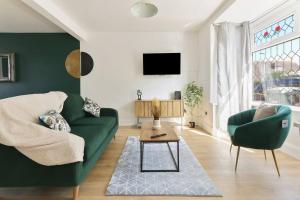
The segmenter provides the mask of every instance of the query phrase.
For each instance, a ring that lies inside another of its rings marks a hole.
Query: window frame
[[[267,48],[269,46],[275,46],[271,44],[274,42],[282,43],[281,42],[287,39],[284,38],[288,38],[291,34],[292,35],[297,31],[296,28],[298,27],[296,23],[297,20],[296,15],[296,11],[280,18],[278,18],[272,23],[268,25],[264,24],[266,26],[263,26],[252,34],[252,42],[257,49],[262,49]],[[292,15],[295,23],[294,30],[294,31],[283,36],[281,36],[277,38],[271,39],[270,41],[265,43],[260,43],[262,44],[258,45],[255,43],[255,37],[256,33],[257,33],[264,30],[265,29],[288,18],[291,17]],[[263,47],[263,46],[267,46],[267,47]],[[282,37],[283,39],[283,40],[281,39]],[[262,47],[264,48],[261,48]]]
[[[258,19],[250,25],[250,29],[251,47],[251,53],[262,49],[270,47],[288,40],[295,39],[293,38],[299,37],[300,33],[300,28],[299,30],[300,22],[300,4],[299,2],[295,2],[294,4],[287,6],[283,6],[280,10],[276,10]],[[255,33],[256,33],[275,23],[280,21],[290,16],[294,14],[295,24],[294,32],[288,34],[284,36],[277,38],[274,39],[269,42],[258,45],[255,44],[254,37]]]
[[[250,25],[250,30],[251,50],[251,62],[253,61],[252,56],[254,52],[274,46],[285,42],[291,40],[295,39],[300,37],[300,1],[297,1],[293,2],[289,5],[284,5],[281,7],[271,12],[260,18],[259,18],[252,23]],[[269,42],[258,45],[255,44],[255,39],[254,41],[255,33],[256,33],[275,23],[276,23],[294,14],[294,18],[295,22],[294,32],[288,34],[281,37],[277,38],[274,39]],[[255,101],[253,97],[253,88],[253,80],[251,80],[251,98],[252,105],[258,105],[262,103],[267,104],[273,104],[265,101]],[[296,106],[288,105],[295,110],[299,110],[300,112],[300,107]],[[251,79],[253,78],[252,77],[253,71],[251,67]]]

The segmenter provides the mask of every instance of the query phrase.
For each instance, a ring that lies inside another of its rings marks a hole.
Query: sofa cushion
[[[81,137],[85,140],[84,155],[84,161],[89,160],[97,150],[102,144],[103,143],[110,132],[110,130],[107,126],[103,125],[84,125],[79,126],[71,126],[72,132],[72,133]]]
[[[73,121],[81,118],[85,116],[86,114],[84,110],[82,109],[84,104],[84,101],[82,97],[78,94],[68,94],[68,98],[65,100],[63,109],[61,114],[64,116],[64,117],[69,123]]]
[[[116,125],[117,121],[118,120],[114,117],[106,116],[102,116],[98,118],[92,117],[86,117],[76,120],[71,123],[73,125],[104,125],[111,129],[112,127]]]

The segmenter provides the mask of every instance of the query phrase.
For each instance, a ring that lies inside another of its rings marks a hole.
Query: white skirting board
[[[285,142],[283,146],[281,147],[283,148],[280,148],[281,151],[299,160],[300,160],[300,147],[289,143]]]

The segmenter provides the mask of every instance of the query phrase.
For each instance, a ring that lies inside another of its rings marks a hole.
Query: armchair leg
[[[272,150],[271,149],[272,153],[274,160],[277,171],[279,178],[280,176],[279,167],[278,166],[275,154],[274,150]]]
[[[79,186],[75,186],[77,187],[73,187],[73,200],[78,200],[79,198],[78,199],[79,190]]]
[[[238,146],[237,154],[235,166],[235,172],[237,170],[237,166],[239,157],[240,150],[240,146]]]
[[[264,152],[265,160],[267,160],[266,153],[265,149]]]
[[[230,153],[231,155],[232,147],[233,145],[231,143],[230,149]]]

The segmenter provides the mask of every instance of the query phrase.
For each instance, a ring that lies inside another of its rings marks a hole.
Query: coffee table
[[[141,132],[139,140],[140,140],[140,171],[143,172],[179,172],[179,140],[180,140],[175,130],[175,126],[171,123],[162,123],[161,125],[161,129],[159,130],[153,130],[152,127],[152,123],[143,123],[141,127]],[[158,169],[160,170],[152,169],[146,169],[148,170],[143,169],[144,148],[144,145],[149,143],[166,143],[166,146],[167,145],[173,161],[176,169]],[[170,147],[169,143],[171,143],[172,142],[177,143],[177,161]],[[167,135],[160,137],[155,138],[151,138],[152,135],[163,134],[161,133],[166,133]]]

